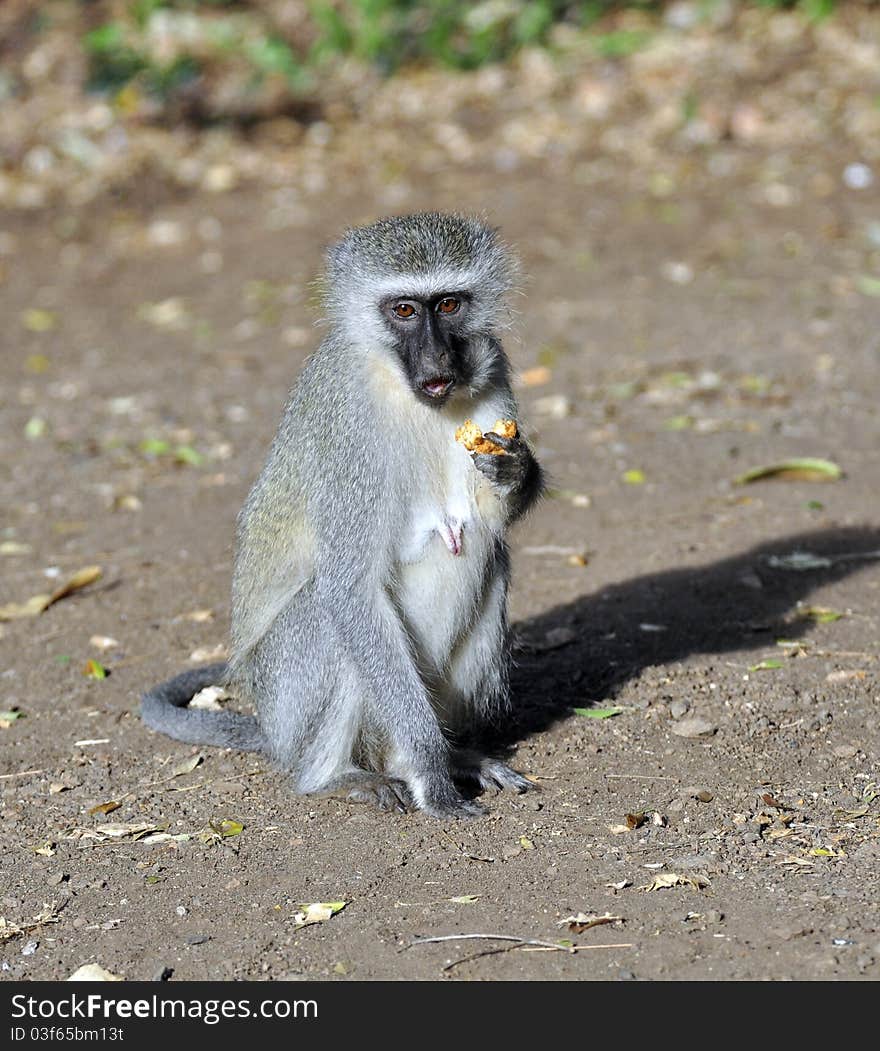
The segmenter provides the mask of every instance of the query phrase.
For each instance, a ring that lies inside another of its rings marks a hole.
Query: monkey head
[[[498,371],[507,367],[494,334],[510,322],[506,298],[516,277],[517,265],[508,248],[498,238],[495,230],[476,218],[442,213],[428,213],[382,219],[372,225],[351,229],[328,253],[325,303],[329,318],[348,343],[370,349],[384,348],[399,363],[413,392],[424,402],[440,406],[458,390],[474,395],[496,380]]]

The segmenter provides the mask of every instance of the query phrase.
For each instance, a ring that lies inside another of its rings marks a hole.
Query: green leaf
[[[625,471],[622,477],[625,483],[631,485],[641,485],[645,483],[646,479],[645,473],[639,469],[632,469]]]
[[[151,438],[147,438],[140,442],[139,449],[143,454],[152,457],[156,457],[167,454],[170,450],[170,445],[165,439]]]
[[[56,327],[57,323],[57,316],[54,312],[37,308],[31,308],[24,311],[21,316],[23,326],[29,331],[36,333],[44,333],[50,331]]]
[[[779,669],[784,667],[784,663],[782,660],[775,658],[769,658],[749,667],[749,671],[770,670]]]
[[[842,618],[845,614],[826,607],[816,606],[811,606],[799,611],[799,617],[806,619],[810,619],[817,623],[832,623]]]
[[[26,438],[30,440],[35,440],[40,438],[46,433],[46,421],[39,417],[32,417],[25,426],[24,433]]]
[[[619,706],[614,707],[602,708],[595,707],[593,708],[574,708],[573,712],[578,715],[589,718],[596,719],[605,719],[610,718],[619,714],[624,710]]]
[[[203,464],[205,460],[205,456],[192,447],[187,445],[178,445],[174,451],[174,457],[176,462],[193,466],[199,466]]]
[[[24,713],[17,710],[7,710],[3,711],[0,711],[0,723],[11,723],[19,719],[24,717]]]
[[[825,481],[841,479],[843,470],[834,462],[816,458],[793,458],[784,461],[751,469],[735,479],[733,484],[742,485],[769,478],[783,478],[810,481]]]
[[[83,671],[83,675],[88,678],[99,680],[107,679],[108,671],[99,661],[90,658],[86,663]]]
[[[212,822],[210,826],[224,838],[238,836],[243,830],[243,824],[232,819],[224,819],[216,823]]]
[[[880,297],[880,279],[871,275],[863,274],[857,278],[857,289],[863,294],[870,297]]]
[[[671,417],[665,420],[663,425],[665,430],[678,431],[690,429],[694,426],[694,416],[684,414]]]

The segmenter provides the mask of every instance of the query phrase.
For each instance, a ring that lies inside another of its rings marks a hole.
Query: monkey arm
[[[524,515],[539,498],[544,490],[544,473],[528,444],[519,436],[508,439],[494,432],[489,432],[483,436],[505,449],[505,455],[473,454],[473,462],[477,469],[487,478],[504,498],[507,514],[507,523],[511,524]]]

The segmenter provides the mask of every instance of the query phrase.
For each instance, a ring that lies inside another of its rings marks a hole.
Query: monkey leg
[[[472,729],[475,723],[491,721],[492,717],[504,711],[509,702],[506,605],[507,575],[503,565],[489,586],[479,616],[454,653],[442,692],[442,704],[450,717],[458,717],[460,725],[449,728],[466,730],[469,721]],[[538,787],[498,759],[484,756],[471,748],[453,748],[451,759],[452,776],[455,780],[475,783],[482,789],[510,789],[521,793]]]

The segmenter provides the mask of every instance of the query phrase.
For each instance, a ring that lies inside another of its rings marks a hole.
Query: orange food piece
[[[505,455],[505,450],[490,439],[485,437],[478,426],[469,419],[455,431],[455,439],[462,444],[471,452],[494,455]],[[493,426],[492,431],[502,437],[511,439],[517,436],[517,426],[515,421],[500,419]]]

